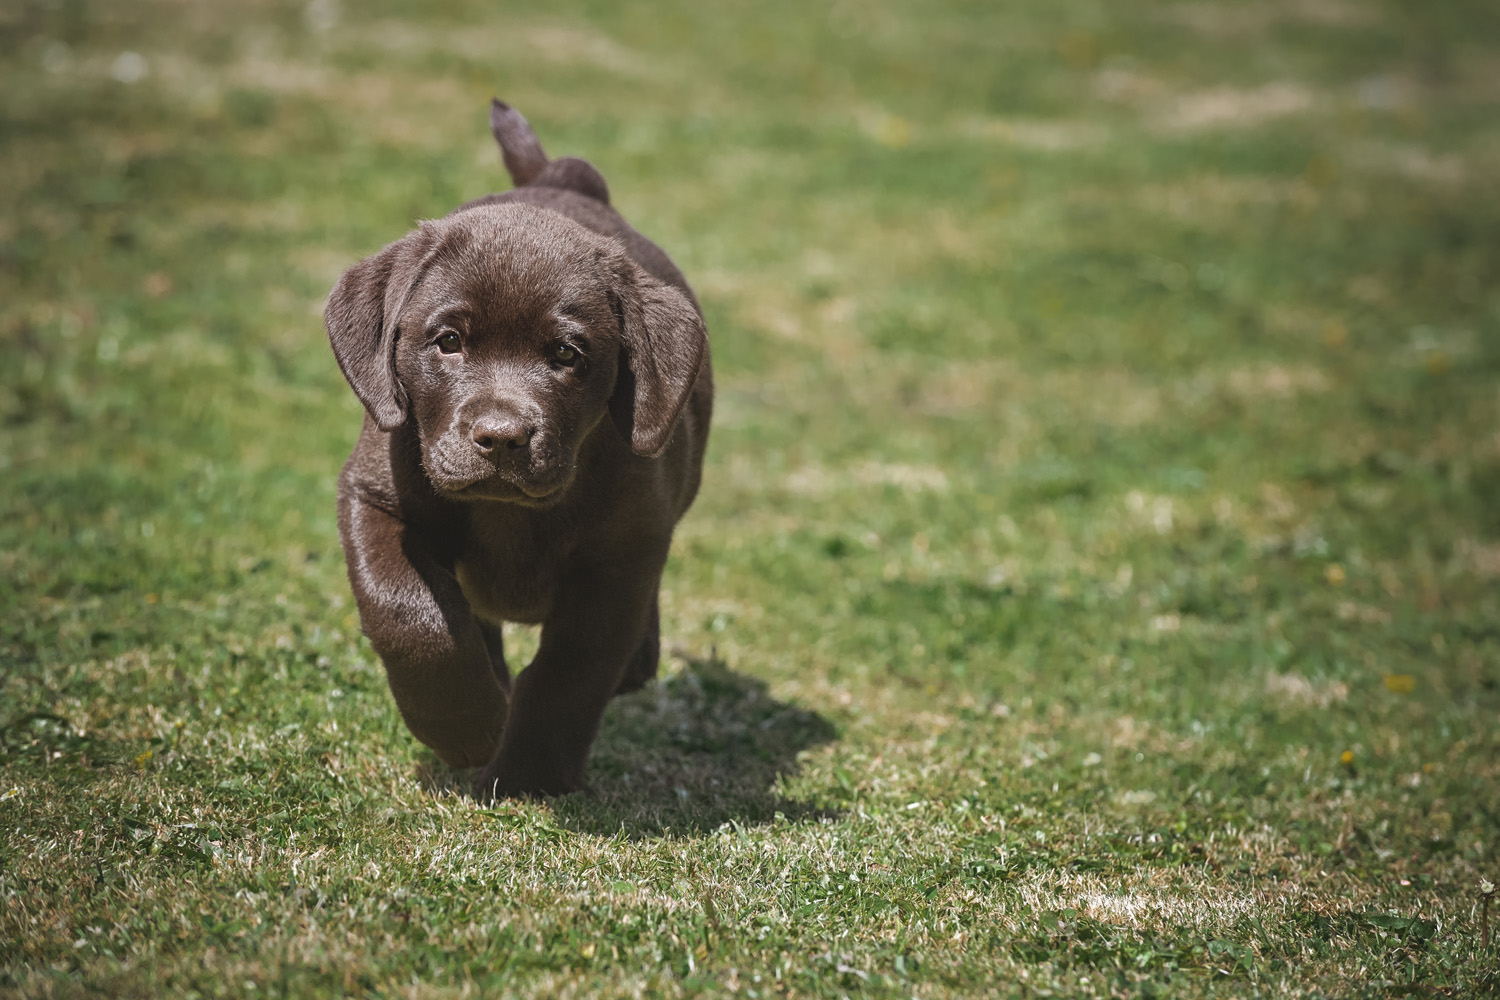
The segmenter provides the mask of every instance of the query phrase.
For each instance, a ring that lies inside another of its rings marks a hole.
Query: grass
[[[1496,945],[1481,942],[1480,879],[1495,880],[1500,771],[1500,17],[1485,3],[1094,3],[595,4],[198,4],[17,1],[0,11],[0,727],[0,993],[38,997],[195,995],[532,996],[1486,996],[1500,990]],[[333,481],[360,420],[319,328],[321,301],[344,266],[459,202],[505,185],[484,124],[492,93],[523,109],[552,151],[599,164],[626,214],[676,256],[705,302],[720,395],[703,494],[681,528],[663,587],[663,679],[610,708],[585,794],[480,809],[403,728],[354,616],[333,523]]]

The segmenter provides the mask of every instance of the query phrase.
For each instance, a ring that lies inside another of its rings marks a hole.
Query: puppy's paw
[[[568,775],[555,768],[523,768],[505,765],[497,761],[482,771],[474,783],[473,794],[480,802],[490,802],[502,799],[536,799],[567,794],[581,790],[586,786],[582,775]]]
[[[493,760],[499,743],[499,732],[493,734],[485,733],[475,734],[472,738],[464,740],[450,738],[444,739],[423,738],[422,740],[437,756],[444,764],[456,770],[470,769],[483,766]]]

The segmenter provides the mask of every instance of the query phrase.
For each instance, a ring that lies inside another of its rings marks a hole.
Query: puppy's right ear
[[[331,293],[324,311],[325,326],[335,358],[351,388],[382,431],[392,431],[406,422],[408,398],[395,375],[394,359],[400,312],[434,256],[437,239],[426,225],[345,271]]]

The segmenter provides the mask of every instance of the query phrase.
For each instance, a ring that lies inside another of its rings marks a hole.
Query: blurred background
[[[1440,548],[1495,529],[1496,203],[1497,16],[1488,5],[1354,2],[924,5],[856,0],[823,5],[555,4],[544,10],[500,4],[16,2],[0,12],[5,49],[0,148],[0,397],[7,602],[40,629],[34,598],[103,599],[129,591],[190,597],[237,583],[243,569],[296,547],[334,557],[331,482],[359,419],[322,342],[320,302],[343,267],[463,200],[508,186],[483,120],[491,94],[523,109],[552,153],[590,157],[609,178],[621,210],[678,259],[706,303],[722,385],[712,472],[697,530],[725,545],[720,517],[772,537],[816,521],[853,553],[932,503],[947,510],[896,563],[942,558],[1004,575],[1004,515],[1019,524],[1034,503],[1152,497],[1364,476],[1430,471],[1434,487],[1352,507],[1368,552],[1403,554],[1414,523]]]
[[[1321,828],[1329,796],[1358,793],[1362,819],[1454,873],[1479,863],[1496,814],[1494,735],[1500,640],[1500,5],[1379,0],[702,3],[261,2],[2,0],[0,31],[0,716],[47,712],[132,759],[185,733],[295,776],[312,749],[348,741],[373,772],[411,774],[425,759],[404,733],[353,615],[334,525],[333,483],[361,420],[327,348],[319,312],[341,269],[463,201],[508,186],[485,119],[491,95],[523,111],[552,155],[582,155],[601,169],[623,214],[676,258],[705,305],[720,388],[704,491],[680,530],[663,591],[666,698],[706,661],[821,720],[772,748],[737,807],[722,803],[723,771],[682,769],[636,796],[622,782],[661,727],[601,742],[593,830],[637,821],[690,827],[863,795],[864,764],[900,745],[913,763],[890,795],[937,795],[950,786],[1067,790],[1169,823],[1175,806],[1210,788],[1314,846],[1344,839]],[[113,778],[41,768],[44,741],[12,735],[4,766],[63,810],[35,829],[70,828],[68,787],[107,804]],[[244,750],[244,735],[332,721],[343,733]],[[1143,768],[1134,800],[1094,784],[1115,759]],[[1404,805],[1354,781],[1417,774]],[[193,801],[207,755],[172,786]],[[739,739],[724,722],[697,749]],[[1318,794],[1288,776],[1324,774]]]

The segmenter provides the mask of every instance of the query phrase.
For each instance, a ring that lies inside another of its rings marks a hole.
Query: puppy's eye
[[[437,337],[435,342],[442,353],[449,354],[457,353],[461,350],[462,344],[460,337],[452,331],[448,331],[441,334]]]
[[[569,344],[564,343],[554,346],[552,353],[552,359],[556,362],[565,366],[572,366],[578,359],[579,355],[577,350]]]

